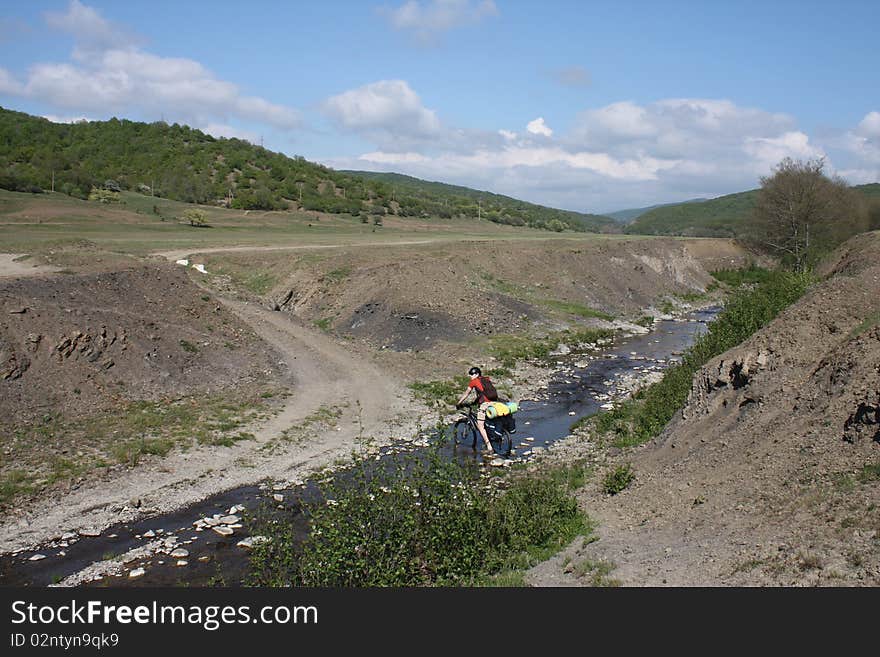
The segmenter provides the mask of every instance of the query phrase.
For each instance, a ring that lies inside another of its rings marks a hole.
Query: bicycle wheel
[[[454,445],[469,443],[472,449],[476,449],[477,437],[477,431],[467,419],[461,419],[456,421],[453,427]]]

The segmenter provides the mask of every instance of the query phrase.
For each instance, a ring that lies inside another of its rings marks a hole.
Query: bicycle
[[[476,450],[477,442],[482,440],[477,424],[477,419],[473,404],[466,404],[459,408],[462,415],[453,425],[453,433],[454,445],[460,445],[469,442],[472,449]],[[512,449],[512,437],[510,432],[506,430],[498,419],[487,419],[483,422],[487,435],[496,453],[505,456],[510,456]]]

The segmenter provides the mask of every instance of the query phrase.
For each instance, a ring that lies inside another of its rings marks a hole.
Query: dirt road
[[[200,447],[140,466],[113,481],[89,484],[67,495],[61,504],[56,501],[43,502],[23,519],[7,520],[0,527],[0,551],[4,552],[35,545],[63,532],[87,528],[100,528],[147,514],[162,513],[190,504],[220,491],[266,479],[292,481],[350,455],[362,439],[370,436],[379,444],[412,436],[418,430],[419,418],[415,418],[409,392],[370,363],[346,351],[326,336],[294,323],[286,316],[241,301],[221,300],[271,346],[288,367],[294,379],[294,392],[278,415],[258,425],[246,428],[256,439],[238,442],[233,447]],[[320,409],[345,409],[336,426],[319,430],[303,427],[303,437],[295,442],[284,441],[282,433],[308,423],[308,417]]]
[[[30,262],[17,260],[23,256],[22,254],[0,253],[0,278],[31,276],[43,273],[49,273],[57,270],[52,267],[34,264]]]

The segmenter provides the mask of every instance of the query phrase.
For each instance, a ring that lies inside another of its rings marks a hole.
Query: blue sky
[[[61,121],[117,117],[186,123],[219,136],[236,136],[337,168],[387,170],[488,190],[567,209],[598,212],[754,189],[781,159],[825,157],[828,169],[854,184],[880,181],[880,1],[594,2],[487,0],[417,0],[294,2],[39,0],[2,1],[0,16],[0,105]]]

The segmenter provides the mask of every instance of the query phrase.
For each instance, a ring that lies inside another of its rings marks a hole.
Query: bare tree
[[[779,258],[797,271],[805,271],[823,254],[851,236],[868,228],[866,211],[862,198],[838,176],[830,177],[823,173],[824,157],[801,162],[786,158],[775,167],[773,175],[763,177],[753,213],[750,240]]]

